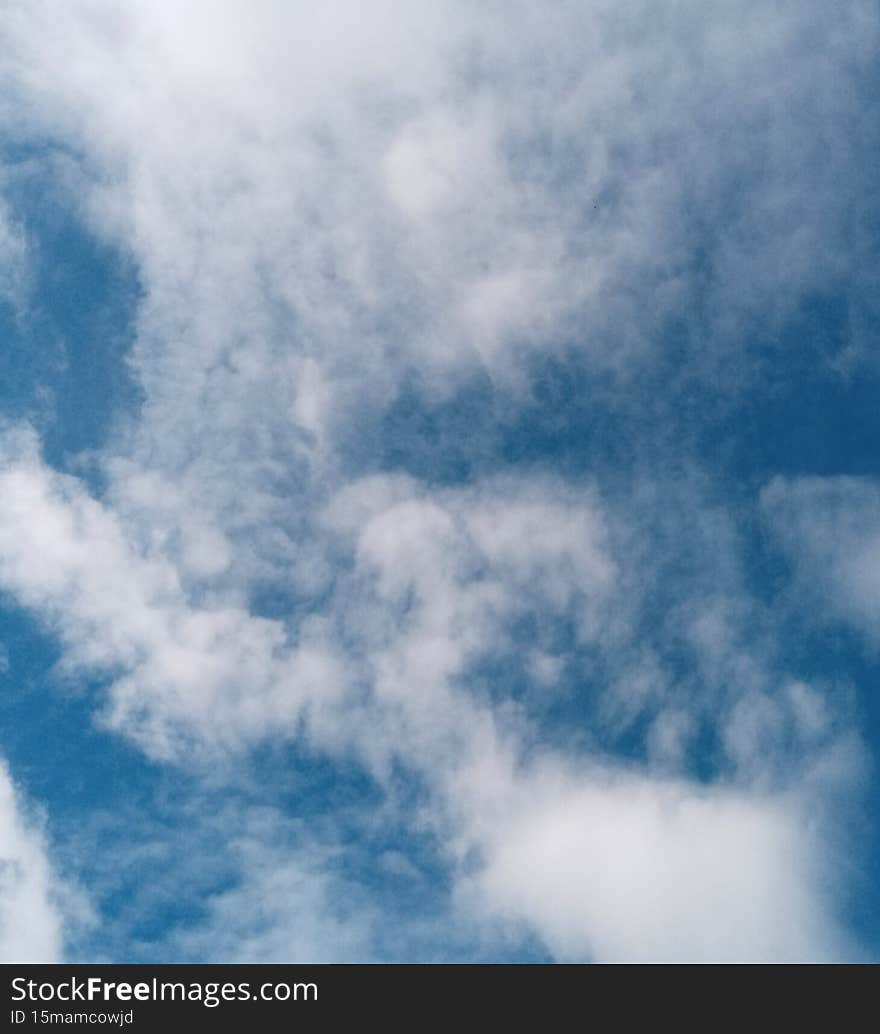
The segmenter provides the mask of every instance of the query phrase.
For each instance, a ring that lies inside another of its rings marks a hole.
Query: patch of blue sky
[[[117,417],[135,412],[140,393],[125,361],[134,333],[134,318],[140,292],[135,265],[117,250],[98,240],[73,207],[73,199],[58,183],[53,150],[30,149],[12,166],[4,191],[28,246],[27,303],[16,312],[10,305],[0,306],[0,329],[4,343],[0,356],[0,395],[5,419],[28,419],[41,430],[45,457],[54,466],[63,468],[73,457],[105,444]],[[0,152],[0,161],[11,157]]]
[[[105,933],[116,925],[112,885],[109,890],[104,875],[107,871],[126,882],[121,901],[146,877],[142,867],[127,869],[121,847],[136,841],[156,810],[162,787],[169,775],[125,741],[101,729],[94,720],[102,698],[102,684],[78,676],[62,675],[56,667],[61,654],[51,633],[6,601],[0,613],[0,635],[8,657],[8,667],[0,677],[1,747],[18,784],[43,811],[60,870],[88,890],[99,924],[97,930],[76,929],[70,946],[75,958],[80,950],[93,959],[116,947],[124,956],[128,946],[107,941]],[[193,903],[180,899],[179,909],[190,909]]]

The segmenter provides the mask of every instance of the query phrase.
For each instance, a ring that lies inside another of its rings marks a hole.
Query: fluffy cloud
[[[247,421],[249,434],[271,435],[273,424],[314,432],[345,420],[334,400],[383,401],[412,365],[438,386],[449,369],[484,365],[505,382],[523,353],[578,347],[604,366],[646,350],[659,322],[680,316],[695,277],[711,284],[700,335],[705,341],[739,334],[746,319],[785,311],[802,292],[838,284],[856,260],[847,230],[858,192],[857,90],[859,70],[870,57],[878,26],[870,4],[849,2],[832,15],[823,4],[681,4],[664,20],[637,4],[565,3],[549,18],[523,3],[504,9],[386,3],[365,17],[357,4],[335,5],[332,17],[297,6],[227,4],[220,20],[201,4],[71,5],[60,15],[45,4],[16,5],[7,21],[10,49],[6,80],[36,124],[66,141],[78,157],[77,187],[92,225],[135,256],[147,295],[133,361],[148,394],[142,442],[177,468],[193,437],[217,456],[213,431]],[[701,231],[706,223],[725,227],[714,241]],[[806,41],[824,39],[821,61]]]
[[[61,902],[65,895],[48,859],[45,837],[40,825],[23,805],[4,762],[0,767],[0,961],[5,963],[22,962],[50,963],[60,961],[62,954],[63,921]]]
[[[499,816],[494,814],[480,841],[486,864],[459,889],[505,914],[531,920],[559,960],[726,962],[824,961],[850,954],[833,919],[833,903],[823,892],[827,877],[812,834],[790,802],[745,795],[726,789],[678,785],[622,772],[598,772],[578,778],[553,768],[527,780],[517,781]]]
[[[234,746],[279,726],[294,727],[302,696],[301,687],[334,685],[332,662],[302,643],[295,653],[286,643],[283,626],[231,606],[198,607],[188,602],[175,567],[165,559],[142,552],[114,513],[91,498],[79,482],[46,469],[35,452],[33,436],[26,430],[9,435],[0,472],[4,501],[0,523],[2,582],[57,630],[69,648],[65,663],[70,669],[85,668],[115,676],[105,721],[128,731],[154,755],[167,758],[194,740]]]
[[[79,483],[46,470],[25,431],[8,436],[0,524],[3,583],[54,623],[68,647],[67,662],[108,672],[107,720],[158,757],[217,759],[267,737],[298,737],[323,751],[354,753],[393,795],[392,771],[399,763],[423,780],[431,806],[419,821],[443,841],[462,899],[533,926],[558,958],[801,959],[829,957],[846,949],[821,886],[822,831],[805,829],[798,817],[808,803],[814,814],[861,773],[862,753],[829,711],[829,698],[801,682],[773,686],[752,660],[749,672],[764,682],[728,684],[712,708],[733,784],[718,788],[603,764],[584,769],[534,740],[528,717],[542,709],[532,701],[508,701],[503,683],[490,695],[480,690],[479,666],[508,657],[507,674],[531,673],[535,652],[563,666],[578,649],[599,650],[610,667],[634,650],[604,507],[594,492],[546,479],[494,479],[476,486],[433,492],[406,478],[372,478],[346,488],[320,518],[343,573],[329,602],[295,629],[211,601],[188,599],[171,564],[139,553],[117,516],[90,498]],[[241,841],[243,883],[213,900],[209,917],[174,941],[178,950],[274,959],[294,951],[291,911],[266,917],[252,930],[253,904],[267,897],[314,902],[308,914],[332,957],[369,954],[375,942],[369,914],[341,925],[319,900],[330,891],[318,855],[270,854],[253,833]],[[730,676],[731,644],[707,633],[705,615],[698,638],[703,655],[723,665],[705,684]],[[679,714],[698,714],[706,702],[683,697]],[[693,748],[678,737],[679,767]],[[811,787],[806,800],[791,795],[793,786]],[[527,648],[516,640],[525,626],[531,629]]]
[[[576,606],[579,638],[595,639],[602,625],[596,606],[607,593],[613,568],[604,551],[601,513],[595,498],[554,483],[504,480],[435,497],[412,482],[378,479],[350,486],[328,507],[321,521],[341,569],[329,608],[316,608],[298,624],[260,617],[221,593],[188,592],[173,562],[143,540],[141,523],[127,524],[116,511],[94,500],[80,481],[45,467],[31,432],[21,428],[6,434],[0,474],[0,575],[5,586],[56,629],[67,646],[64,665],[104,673],[110,681],[105,721],[135,737],[153,756],[169,758],[203,743],[214,749],[237,749],[272,733],[293,737],[304,715],[317,740],[353,737],[365,753],[393,754],[377,726],[338,737],[334,729],[348,726],[342,708],[358,703],[349,690],[357,678],[356,661],[339,648],[340,641],[354,643],[379,701],[399,699],[405,703],[404,722],[421,722],[432,699],[444,708],[454,683],[478,659],[499,650],[516,616],[543,611],[543,620],[562,619]],[[456,724],[454,711],[443,722],[443,735]]]

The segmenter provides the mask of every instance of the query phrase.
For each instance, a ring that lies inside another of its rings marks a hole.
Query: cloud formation
[[[63,916],[62,905],[65,895],[48,858],[45,837],[41,826],[23,805],[4,763],[0,768],[0,961],[7,963],[49,963],[62,961],[63,947]]]
[[[505,814],[484,831],[486,863],[473,880],[473,887],[493,908],[528,918],[542,933],[556,958],[565,961],[600,960],[605,962],[700,961],[736,962],[827,961],[852,955],[853,948],[842,943],[823,892],[822,859],[795,809],[781,801],[719,789],[707,790],[619,773],[598,773],[579,779],[552,769],[519,784]]]
[[[792,670],[777,617],[750,582],[737,513],[693,448],[693,430],[670,444],[671,428],[696,397],[728,407],[793,345],[781,331],[805,298],[857,289],[864,275],[868,134],[862,94],[880,29],[871,3],[677,4],[562,2],[549,13],[532,4],[336,4],[328,11],[281,3],[137,3],[91,3],[13,3],[4,21],[3,91],[22,142],[45,149],[9,173],[20,186],[43,163],[89,233],[134,265],[141,294],[125,364],[139,393],[137,405],[115,414],[101,448],[52,467],[32,426],[7,426],[0,440],[0,585],[60,639],[64,672],[100,682],[99,722],[159,761],[232,783],[260,747],[297,744],[336,764],[357,764],[411,829],[434,837],[455,896],[493,921],[525,923],[559,959],[826,959],[853,952],[825,887],[844,822],[829,806],[865,773],[865,754],[847,701],[830,682]],[[333,866],[323,844],[286,855],[271,833],[277,819],[235,842],[241,883],[213,897],[206,917],[175,939],[187,952],[264,960],[303,951],[287,929],[303,908],[330,958],[371,953],[372,909],[343,924],[324,901]],[[577,370],[585,389],[569,410],[620,416],[625,463],[557,471],[552,457],[519,465],[490,441],[465,478],[439,477],[429,464],[389,464],[389,414],[404,403],[437,419],[439,448],[471,456],[474,434],[442,417],[474,391],[499,427],[535,403],[551,365]],[[869,621],[871,587],[841,603],[873,540],[856,515],[849,560],[823,537],[814,486],[772,484],[761,498],[771,514],[797,512],[791,542],[823,564],[836,607]],[[256,933],[241,918],[269,896],[289,902]],[[4,210],[0,212],[0,250],[23,252]],[[842,488],[848,515],[871,509],[851,486]]]

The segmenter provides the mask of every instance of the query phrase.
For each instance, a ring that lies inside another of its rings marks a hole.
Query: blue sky
[[[635,2],[352,4],[72,2],[63,8],[31,0],[0,15],[0,694],[0,958],[11,961],[819,961],[876,959],[880,945],[880,795],[877,791],[880,502],[877,339],[880,244],[878,13],[873,2]]]

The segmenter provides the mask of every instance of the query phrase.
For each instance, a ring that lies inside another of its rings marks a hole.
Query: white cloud
[[[510,916],[531,920],[557,959],[568,961],[591,959],[606,962],[766,962],[830,960],[848,953],[833,918],[833,901],[825,899],[822,859],[809,824],[790,801],[748,795],[728,789],[691,786],[619,772],[596,772],[578,775],[553,767],[512,783],[480,833],[485,866],[462,885],[461,892]]]
[[[526,4],[476,11],[460,3],[373,5],[369,19],[357,3],[335,4],[332,16],[281,4],[225,4],[222,20],[200,3],[72,4],[61,15],[49,4],[18,4],[7,22],[11,54],[6,77],[35,122],[72,143],[84,162],[79,187],[92,223],[135,256],[146,295],[133,362],[149,394],[139,441],[158,461],[206,474],[220,447],[236,449],[219,428],[270,434],[273,423],[295,433],[294,413],[310,412],[304,429],[314,429],[316,399],[305,405],[299,391],[317,362],[324,387],[320,425],[338,429],[354,384],[365,402],[381,402],[413,365],[439,386],[450,369],[484,364],[502,382],[512,377],[522,351],[579,347],[603,365],[651,348],[658,321],[686,296],[701,219],[726,227],[711,255],[713,340],[737,330],[749,315],[783,312],[800,293],[838,280],[848,260],[845,184],[859,173],[847,128],[855,103],[843,70],[870,59],[877,26],[870,4],[850,2],[832,12],[824,4],[681,5],[663,22],[639,7],[587,1],[557,5],[552,18]],[[809,32],[824,39],[822,61],[803,42]],[[184,443],[194,439],[210,454],[194,459]]]
[[[47,855],[46,839],[40,824],[24,807],[4,762],[0,764],[0,963],[49,963],[61,961],[63,934],[63,920],[60,903],[63,896],[61,884],[57,879]]]
[[[201,759],[211,765],[261,739],[300,736],[320,751],[354,753],[392,794],[391,768],[400,763],[424,779],[432,804],[418,821],[450,841],[450,865],[476,851],[483,867],[462,882],[501,914],[532,923],[558,957],[811,958],[840,950],[829,903],[810,867],[821,855],[822,835],[802,837],[791,787],[809,787],[809,807],[818,813],[838,790],[859,780],[863,755],[816,687],[781,679],[758,654],[741,664],[734,616],[707,610],[684,630],[702,656],[706,698],[668,694],[647,745],[659,768],[629,775],[604,766],[585,776],[560,752],[533,743],[528,702],[511,707],[501,683],[495,701],[475,691],[473,676],[480,664],[508,654],[528,674],[535,649],[547,651],[561,622],[574,637],[566,650],[598,650],[609,668],[626,667],[637,648],[628,600],[632,561],[644,577],[643,557],[617,557],[605,505],[594,491],[548,478],[493,478],[470,487],[431,491],[411,479],[374,477],[347,487],[318,521],[341,568],[333,596],[299,626],[261,618],[216,597],[189,598],[169,561],[149,552],[114,511],[92,500],[76,480],[50,472],[35,453],[32,435],[19,430],[6,435],[6,462],[0,474],[0,578],[19,598],[53,623],[67,647],[66,663],[105,670],[110,678],[105,720],[157,757]],[[213,901],[211,922],[228,927],[228,940],[192,929],[180,944],[239,944],[249,957],[278,957],[293,947],[286,912],[249,933],[247,903],[283,885],[293,900],[323,894],[319,868],[297,856],[260,863],[256,843],[241,856],[254,862],[241,887]],[[728,759],[731,787],[707,788],[659,773],[685,771],[693,728],[708,705]],[[340,925],[339,950],[366,951],[367,932]],[[526,644],[517,641],[516,624],[527,618],[534,628]],[[593,727],[588,742],[601,742],[601,729]],[[534,754],[526,769],[513,759]],[[612,895],[605,871],[616,873]]]
[[[133,735],[152,755],[167,758],[200,741],[233,749],[275,729],[293,729],[305,695],[312,690],[332,692],[338,682],[332,661],[319,645],[310,646],[303,635],[295,652],[288,644],[283,626],[231,605],[197,606],[189,602],[173,564],[141,548],[115,514],[91,498],[76,480],[47,470],[36,453],[33,436],[24,429],[7,436],[0,469],[3,500],[0,516],[0,575],[5,585],[56,629],[69,649],[63,661],[70,668],[91,668],[115,678],[104,721]]]
[[[471,490],[451,490],[414,503],[400,481],[382,484],[375,478],[343,496],[338,507],[360,529],[358,563],[377,577],[377,593],[368,592],[359,629],[373,645],[376,694],[389,713],[371,732],[370,745],[379,746],[378,728],[386,728],[391,747],[424,773],[436,792],[439,826],[461,866],[458,889],[465,911],[481,905],[493,915],[531,924],[556,958],[614,960],[815,960],[858,954],[836,925],[835,912],[843,886],[836,882],[832,844],[839,833],[828,803],[864,778],[864,752],[817,687],[779,678],[768,659],[734,644],[743,624],[729,612],[696,640],[706,672],[702,696],[670,695],[669,710],[660,712],[649,746],[657,769],[578,763],[544,747],[532,748],[529,762],[520,761],[530,734],[501,704],[490,713],[459,687],[473,657],[503,647],[505,622],[518,613],[566,616],[586,641],[601,644],[610,662],[633,651],[614,596],[629,579],[610,558],[605,514],[598,497],[550,483],[496,481]],[[661,774],[683,771],[693,729],[707,706],[729,762],[729,779],[708,784]]]
[[[603,624],[600,609],[614,569],[604,551],[601,513],[595,497],[551,481],[496,480],[472,490],[453,490],[434,498],[416,485],[378,479],[348,488],[327,511],[326,530],[346,536],[355,567],[341,580],[327,612],[318,611],[297,626],[256,616],[220,593],[189,595],[174,564],[117,513],[93,499],[78,480],[52,472],[39,458],[33,433],[21,428],[5,435],[0,477],[0,580],[26,605],[40,613],[65,641],[67,667],[98,670],[111,679],[104,721],[131,735],[154,756],[170,758],[202,745],[211,750],[235,750],[266,736],[293,737],[303,716],[316,737],[387,757],[396,751],[393,729],[359,728],[345,719],[356,663],[338,648],[339,638],[356,640],[379,699],[407,701],[403,721],[414,728],[434,708],[450,700],[451,685],[474,660],[498,650],[515,615],[541,608],[547,621],[575,610],[580,637],[595,641]],[[439,730],[441,740],[454,726],[454,708]],[[380,502],[378,511],[369,516],[372,495]]]

